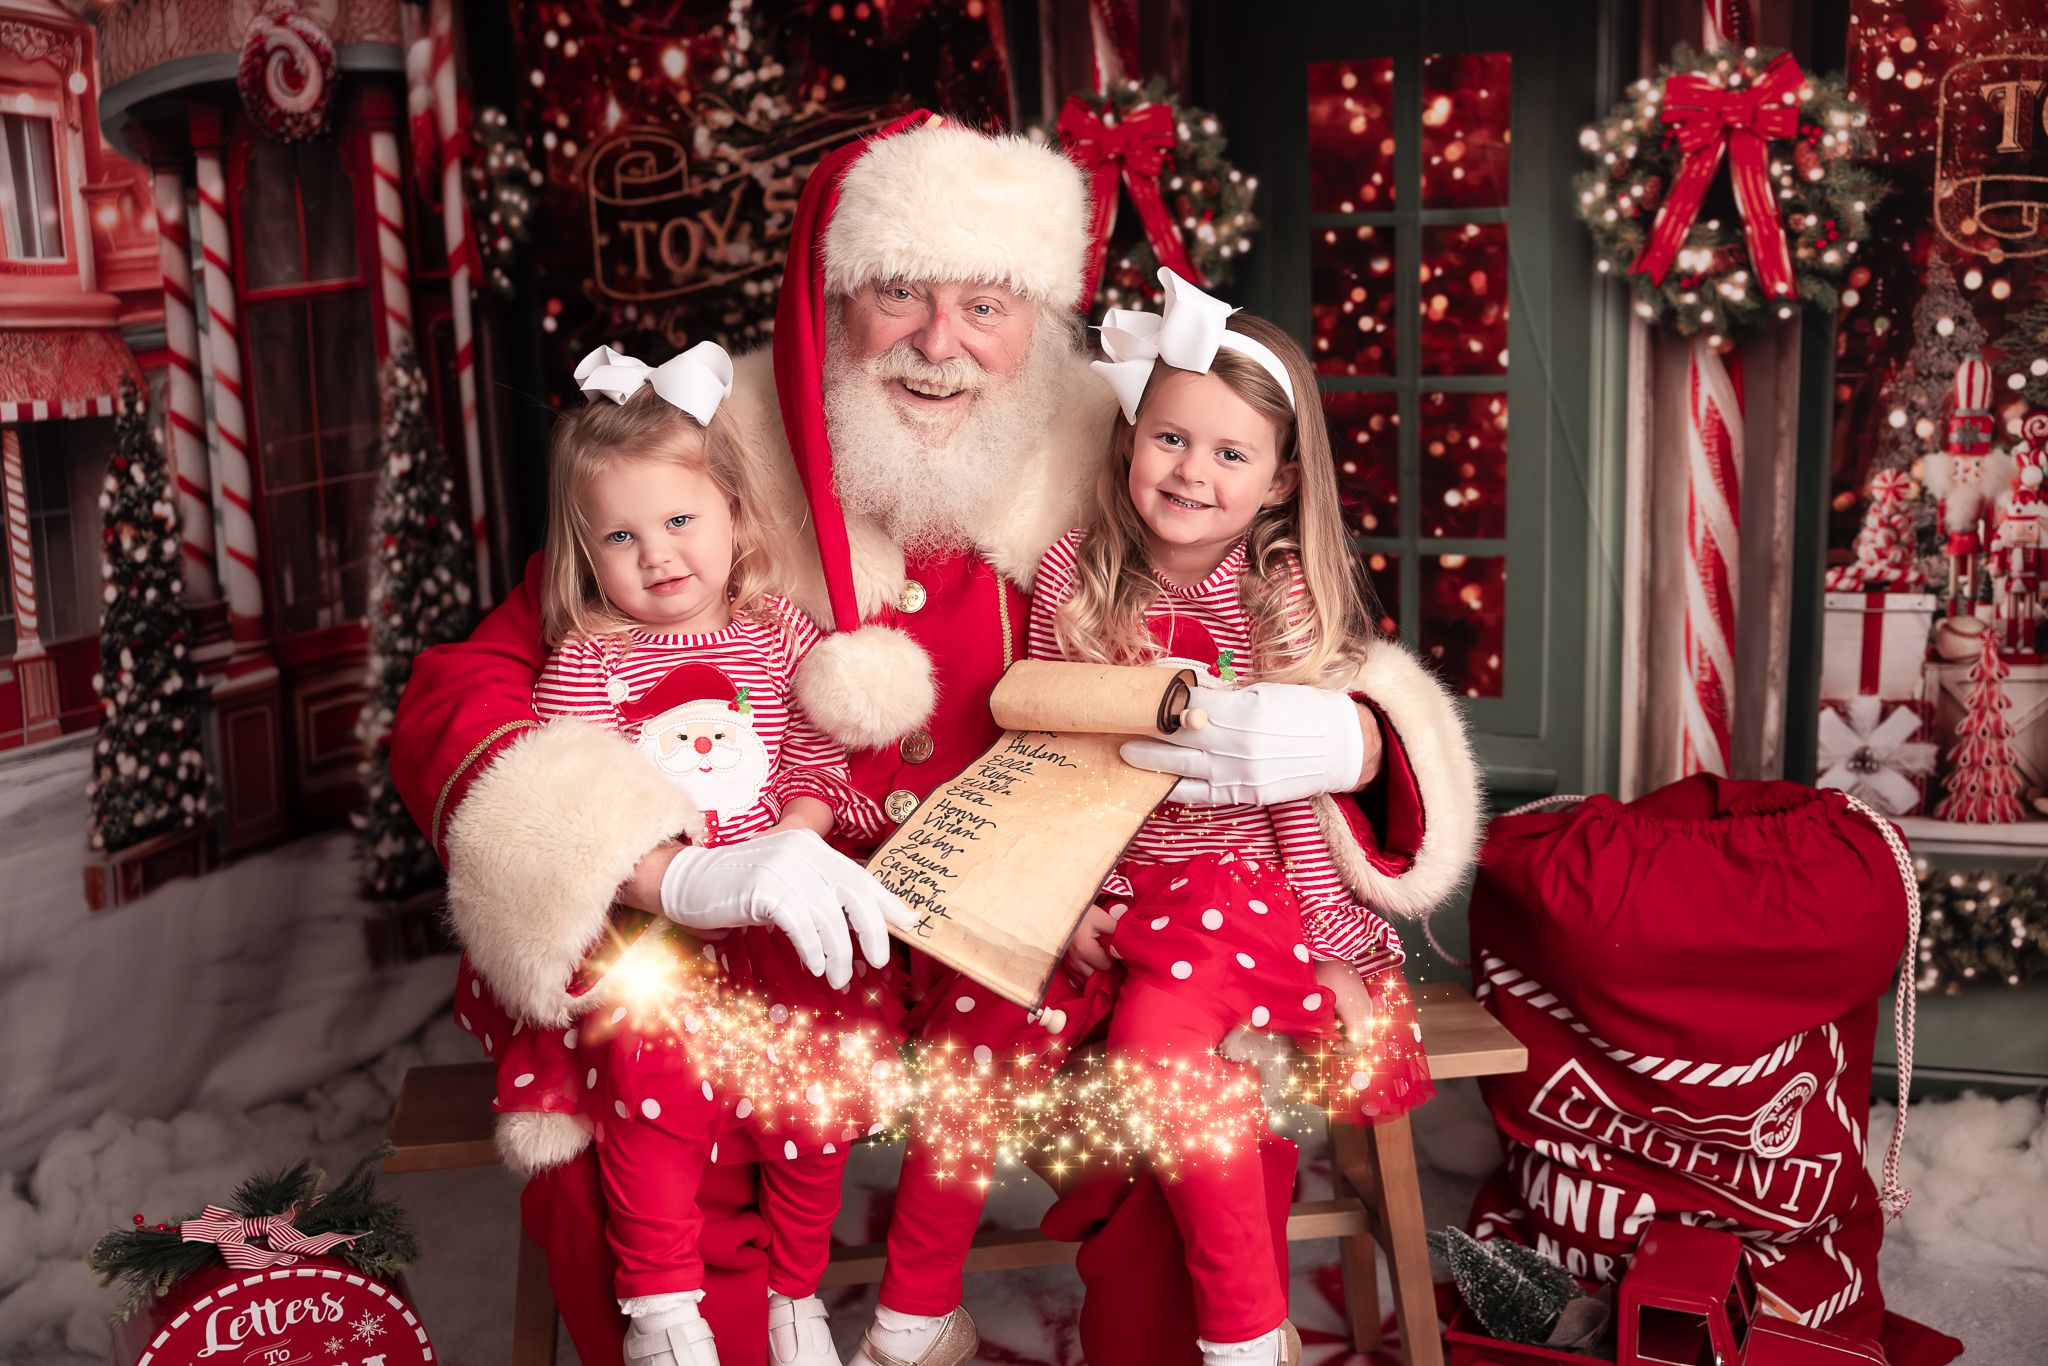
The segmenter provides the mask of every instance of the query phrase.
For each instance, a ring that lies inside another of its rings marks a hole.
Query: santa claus
[[[1091,372],[1079,307],[1088,297],[1085,180],[1064,157],[1019,137],[989,137],[921,112],[826,158],[807,183],[797,213],[772,350],[738,360],[731,404],[778,497],[771,511],[804,566],[784,590],[831,632],[798,674],[799,697],[812,719],[847,745],[855,782],[898,821],[996,738],[986,696],[1023,647],[1034,568],[1053,540],[1081,522],[1118,402]],[[536,555],[521,584],[468,641],[420,657],[395,722],[392,773],[449,869],[451,915],[469,958],[461,1008],[504,1029],[562,1024],[589,1005],[571,987],[617,901],[659,913],[678,851],[674,788],[651,766],[592,727],[541,727],[531,694],[543,661]],[[1147,762],[1183,775],[1177,800],[1267,802],[1327,793],[1325,829],[1338,865],[1360,899],[1382,912],[1424,916],[1459,886],[1471,864],[1480,816],[1477,777],[1457,706],[1396,642],[1382,641],[1345,692],[1273,686],[1203,695],[1212,724],[1180,734]],[[547,1250],[551,1285],[584,1361],[619,1361],[624,1328],[613,1297],[603,1198],[584,1129],[566,1114],[503,1113],[499,1149],[528,1180],[521,1203],[526,1231]],[[1199,1358],[1178,1233],[1161,1201],[1124,1198],[1084,1187],[1069,1226],[1142,1254],[1080,1260],[1090,1294],[1116,1312],[1083,1314],[1084,1349],[1097,1366]],[[813,1359],[815,1322],[778,1322],[771,1355],[751,1156],[737,1134],[700,1188],[708,1294],[703,1306],[725,1364]],[[887,947],[864,902],[837,909],[779,904],[775,889],[734,876],[721,904],[667,907],[683,923],[729,923],[743,913],[816,941],[813,968],[845,981],[857,946],[879,962]],[[818,847],[839,865],[794,871],[815,886],[845,883],[844,856]],[[714,866],[724,850],[683,849],[695,867]]]

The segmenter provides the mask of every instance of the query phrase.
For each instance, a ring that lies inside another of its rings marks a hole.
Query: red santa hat
[[[833,705],[807,687],[802,693],[814,720],[855,748],[882,744],[922,723],[933,705],[929,661],[905,634],[882,627],[861,628],[844,513],[836,491],[822,400],[828,298],[883,279],[1001,282],[1046,310],[1069,310],[1081,302],[1089,244],[1087,189],[1082,173],[1065,156],[1020,136],[983,134],[922,109],[825,157],[806,183],[797,208],[774,331],[774,374],[784,429],[809,503],[836,632],[863,639],[829,641],[824,661],[847,675],[831,691],[844,705]]]
[[[633,723],[643,723],[677,707],[699,700],[723,701],[734,712],[739,708],[738,691],[729,676],[714,666],[699,662],[686,662],[673,668],[638,698],[623,704],[620,709],[621,719]]]

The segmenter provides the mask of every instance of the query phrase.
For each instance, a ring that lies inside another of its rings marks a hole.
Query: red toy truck
[[[1887,1366],[1882,1349],[1872,1340],[1816,1329],[1757,1310],[1758,1294],[1735,1234],[1658,1220],[1645,1233],[1617,1293],[1616,1366]],[[1468,1314],[1462,1309],[1445,1336],[1449,1366],[1527,1366],[1538,1361],[1596,1365],[1600,1359],[1535,1346],[1503,1342],[1466,1329]]]

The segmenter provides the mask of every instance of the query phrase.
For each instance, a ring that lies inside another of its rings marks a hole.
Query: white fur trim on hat
[[[474,781],[448,825],[449,911],[458,939],[505,1009],[527,1024],[561,1025],[598,1002],[569,995],[570,979],[604,930],[614,893],[648,851],[682,833],[701,841],[705,826],[689,797],[614,732],[584,722],[558,719],[504,749]]]
[[[872,626],[828,636],[814,646],[794,675],[796,697],[809,719],[850,750],[871,749],[893,742],[930,719],[936,700],[931,660],[909,634],[889,627]]]
[[[930,124],[877,141],[848,168],[823,242],[826,292],[843,295],[865,285],[891,279],[1002,283],[1047,308],[1070,309],[1079,298],[1087,249],[1088,196],[1082,173],[1066,156],[1017,135],[985,135],[957,124]]]

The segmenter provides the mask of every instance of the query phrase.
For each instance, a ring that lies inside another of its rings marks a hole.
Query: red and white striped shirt
[[[1282,863],[1303,908],[1305,942],[1315,956],[1355,963],[1365,976],[1400,964],[1405,956],[1392,926],[1355,901],[1341,879],[1318,825],[1311,799],[1268,805],[1191,806],[1167,801],[1143,825],[1124,855],[1138,862],[1161,863],[1222,854]],[[1239,688],[1258,680],[1249,674],[1252,652],[1252,624],[1239,602],[1238,583],[1248,564],[1242,540],[1209,577],[1185,590],[1156,575],[1160,591],[1145,615],[1159,637],[1172,642],[1170,657],[1197,670],[1201,687]],[[1063,659],[1055,632],[1056,612],[1075,593],[1077,550],[1088,533],[1076,530],[1055,543],[1039,563],[1033,594],[1028,648],[1033,659]],[[1221,653],[1228,651],[1235,680],[1222,678]],[[1298,574],[1289,601],[1306,591]],[[1205,658],[1182,653],[1198,642]]]
[[[673,636],[636,627],[617,635],[571,638],[552,652],[534,688],[534,709],[545,719],[572,718],[611,728],[635,743],[691,794],[706,817],[711,845],[732,843],[773,826],[792,797],[808,795],[828,803],[836,818],[835,832],[859,840],[878,839],[886,823],[879,806],[851,785],[845,752],[797,709],[789,680],[821,635],[793,602],[770,595],[762,620],[736,617],[723,631]],[[710,666],[731,681],[733,698],[714,698],[653,718],[629,721],[625,712],[675,669],[686,664]],[[642,734],[651,721],[662,734]]]

